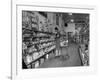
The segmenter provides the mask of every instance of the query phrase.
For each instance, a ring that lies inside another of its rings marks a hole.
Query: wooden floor
[[[78,45],[74,43],[73,44],[69,44],[69,45],[70,46],[61,48],[61,54],[63,55],[59,56],[56,57],[52,58],[51,58],[47,60],[42,64],[38,67],[40,68],[44,68],[57,67],[67,67],[71,66],[69,67],[76,66],[82,66],[81,60],[78,50]]]

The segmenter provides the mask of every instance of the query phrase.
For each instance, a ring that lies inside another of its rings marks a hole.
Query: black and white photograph
[[[90,14],[88,13],[83,13],[65,12],[56,12],[42,11],[26,10],[22,10],[22,17],[21,15],[22,21],[22,69],[28,69],[45,68],[49,68],[72,67],[77,67],[90,66],[90,55],[89,51],[90,39]]]

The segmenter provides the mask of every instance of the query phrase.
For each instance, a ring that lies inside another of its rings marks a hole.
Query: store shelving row
[[[45,56],[51,52],[51,51],[55,49],[55,42],[54,44],[55,40],[56,39],[49,39],[51,38],[47,35],[53,35],[51,33],[47,32],[36,31],[35,30],[36,34],[35,37],[33,34],[31,37],[29,36],[30,39],[32,39],[32,37],[37,39],[39,39],[34,41],[33,39],[31,43],[27,45],[28,47],[27,49],[26,47],[27,55],[24,56],[23,54],[24,59],[24,63],[25,62],[27,66],[29,66],[36,62],[41,60],[41,58],[45,57]],[[30,30],[29,33],[29,35],[31,31],[31,35],[32,34],[35,32],[32,30]],[[35,48],[31,49],[33,48],[31,47],[36,46],[39,48],[37,49],[33,49]],[[41,35],[41,33],[45,34],[46,35]],[[24,33],[27,34],[27,32]]]
[[[24,60],[27,66],[27,63],[29,66],[30,64],[31,66],[31,62],[32,63],[38,60],[47,54],[49,54],[50,50],[51,51],[53,50],[51,48],[55,49],[53,47],[55,46],[54,42],[53,44],[45,46],[35,51],[29,52],[26,56],[25,54]],[[28,60],[27,57],[30,56],[31,58],[29,62],[30,62],[29,64],[28,64],[28,63],[26,60]],[[31,61],[31,60],[34,56],[34,61],[33,60]],[[32,50],[32,49],[31,48],[31,50]]]
[[[48,54],[53,50],[55,49],[55,46],[53,46],[46,51],[46,53],[44,50],[43,55],[38,56],[37,58],[33,60],[29,63],[26,65],[30,65],[36,61],[37,61],[43,57],[44,57]]]
[[[38,49],[39,50],[29,52],[29,54],[31,54],[35,52],[39,52],[41,50],[49,47],[55,45],[53,44],[49,45],[50,46],[47,45],[45,46]]]

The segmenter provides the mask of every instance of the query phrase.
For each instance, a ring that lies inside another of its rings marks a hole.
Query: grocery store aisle
[[[44,68],[55,67],[62,67],[75,66],[81,66],[82,65],[80,56],[78,50],[78,45],[74,43],[71,43],[71,45],[70,43],[68,47],[63,47],[61,53],[63,55],[55,57],[47,60],[42,64],[38,67],[40,68]]]

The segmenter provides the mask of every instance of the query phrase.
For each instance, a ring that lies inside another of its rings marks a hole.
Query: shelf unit
[[[46,52],[44,52],[46,53],[42,55],[37,58],[28,64],[26,65],[30,65],[41,58],[45,56],[55,49],[55,47],[51,49]]]
[[[83,66],[85,66],[89,65],[89,50],[86,50],[84,49],[85,47],[84,43],[83,45],[80,45],[79,52],[80,52],[80,56],[82,61]],[[83,46],[83,47],[82,48],[82,46]]]
[[[82,61],[84,67],[85,66],[89,65],[89,23],[85,23],[87,22],[83,23],[78,23],[76,24],[81,26],[81,29],[78,35],[76,35],[75,39],[75,43],[76,41],[79,45],[80,46],[79,50]],[[86,46],[87,46],[87,47],[86,48]]]
[[[26,55],[23,55],[24,56],[24,62],[26,63],[27,66],[31,66],[27,68],[32,68],[35,67],[35,65],[33,67],[32,64],[34,63],[35,64],[35,62],[37,62],[38,60],[39,64],[42,64],[40,63],[40,60],[42,58],[46,59],[45,57],[46,57],[46,55],[50,54],[50,52],[51,52],[55,50],[55,39],[50,39],[50,37],[48,35],[51,35],[54,36],[54,33],[49,33],[50,32],[34,31],[34,30],[29,30],[29,32],[28,33],[31,33],[31,34],[35,32],[36,34],[39,34],[42,33],[42,34],[47,34],[43,36],[37,36],[36,35],[34,36],[33,34],[32,36],[29,36],[29,39],[32,39],[32,37],[36,38],[37,39],[43,38],[43,40],[39,40],[39,41],[32,41],[31,45],[27,45],[27,46],[30,46],[26,50],[27,53],[26,53]],[[33,50],[32,52],[28,52],[29,49],[34,46],[38,46],[38,49]],[[33,59],[33,54],[38,53],[39,54],[39,53],[43,55],[38,55],[35,59]],[[29,57],[31,61],[30,62],[27,62],[27,56],[29,56]],[[45,45],[39,48],[39,45],[42,45],[45,44]],[[24,33],[27,34],[27,31]],[[43,53],[40,52],[42,51]],[[23,34],[24,35],[24,34]],[[25,37],[25,36],[24,36]],[[48,37],[47,37],[48,36]],[[45,61],[45,60],[44,61]]]

